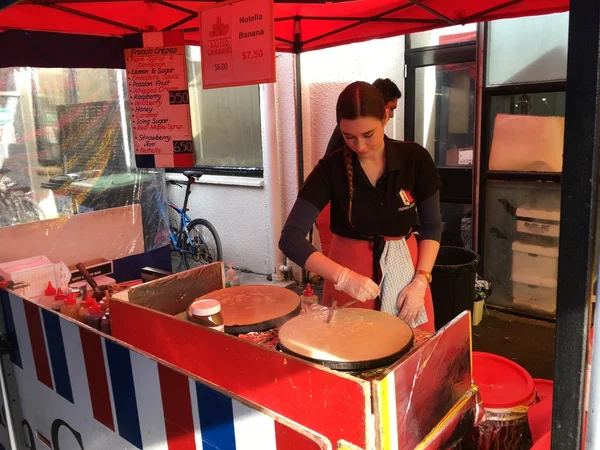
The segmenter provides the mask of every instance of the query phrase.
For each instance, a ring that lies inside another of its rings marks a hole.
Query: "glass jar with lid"
[[[199,325],[207,327],[219,331],[224,331],[224,321],[221,312],[221,304],[218,300],[208,299],[201,300],[197,300],[191,304],[188,310],[188,320]]]

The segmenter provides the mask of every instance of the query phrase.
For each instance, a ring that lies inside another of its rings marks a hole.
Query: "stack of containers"
[[[525,207],[516,208],[516,227],[518,238],[512,243],[513,259],[512,270],[513,292],[513,303],[547,314],[555,315],[558,267],[558,243],[560,227],[560,210],[544,210]]]

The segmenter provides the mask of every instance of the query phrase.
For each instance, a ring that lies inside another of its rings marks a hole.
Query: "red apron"
[[[338,263],[361,275],[371,278],[373,274],[373,246],[372,242],[341,237],[334,233],[328,257]],[[338,307],[352,300],[350,296],[343,292],[335,290],[334,283],[326,280],[324,285],[323,298],[323,304],[331,307],[333,300],[336,300]],[[426,323],[417,327],[419,329],[431,332],[435,332],[433,305],[430,288],[428,286],[425,298],[425,307],[428,319]],[[413,265],[416,269],[418,258],[418,244],[413,234],[407,240],[407,244],[410,252]],[[374,299],[363,303],[359,302],[351,306],[353,307],[371,309],[376,309],[376,305]]]

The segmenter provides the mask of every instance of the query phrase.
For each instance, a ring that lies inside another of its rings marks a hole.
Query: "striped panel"
[[[317,442],[305,435],[293,429],[278,422],[274,423],[275,430],[276,448],[279,450],[319,450],[326,447],[321,445]]]
[[[23,301],[24,310],[28,329],[36,372],[38,380],[53,390],[52,376],[50,370],[47,354],[46,344],[42,327],[40,313],[38,306],[28,301]]]
[[[194,424],[189,386],[189,379],[185,376],[163,365],[158,365],[158,371],[159,377],[167,440],[169,450],[196,450],[196,445],[194,431]]]
[[[130,356],[130,351],[126,348],[109,340],[104,340],[111,382],[112,391],[112,395],[114,403],[119,435],[129,442],[137,448],[142,449],[142,441],[135,389]]]
[[[207,449],[230,450],[236,450],[236,443],[233,417],[232,400],[228,397],[202,384],[196,382],[196,394],[198,405],[198,412],[203,445]]]
[[[10,351],[10,356],[12,363],[22,369],[23,369],[22,361],[19,346],[19,339],[18,341],[13,315],[10,299],[8,292],[0,289],[0,297],[2,305],[7,334],[9,338],[11,346]]]
[[[82,327],[78,327],[80,337],[88,383],[92,410],[94,418],[112,431],[115,431],[112,406],[111,406],[108,382],[106,373],[104,356],[102,346],[102,341],[100,336]]]
[[[381,446],[382,450],[397,450],[399,445],[398,438],[398,430],[396,406],[395,376],[392,371],[382,380],[378,383],[379,395],[379,412],[381,426],[380,430]]]
[[[133,351],[130,351],[131,364],[136,393],[137,411],[139,419],[139,424],[142,440],[142,447],[145,449],[158,450],[168,450],[167,438],[165,427],[157,362],[152,360]]]
[[[277,445],[274,420],[267,415],[257,411],[233,399],[232,404],[236,450],[256,450],[259,446],[261,450],[277,450]]]
[[[71,403],[73,403],[73,395],[67,363],[64,344],[59,315],[53,312],[40,308],[39,309],[42,315],[52,370],[56,392]]]

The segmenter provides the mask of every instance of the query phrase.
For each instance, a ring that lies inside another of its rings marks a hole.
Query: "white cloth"
[[[397,316],[402,305],[396,305],[400,292],[414,279],[415,271],[406,239],[399,240],[387,240],[380,260],[380,264],[382,275],[380,286],[381,311],[393,315]],[[427,322],[428,320],[427,314],[424,305],[416,322],[408,325],[414,328]]]

